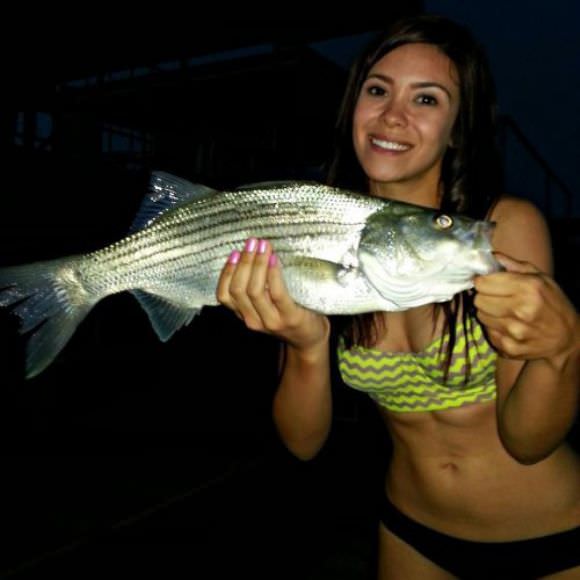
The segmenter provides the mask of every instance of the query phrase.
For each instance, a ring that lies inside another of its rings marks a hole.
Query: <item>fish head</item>
[[[502,267],[493,255],[491,237],[495,226],[493,222],[475,220],[465,216],[446,214],[436,210],[405,204],[394,203],[369,218],[359,244],[359,261],[364,272],[370,282],[386,300],[399,306],[400,310],[423,304],[450,300],[456,293],[473,287],[473,276],[499,271]]]
[[[420,212],[416,210],[401,215],[396,225],[398,235],[412,251],[412,265],[410,270],[419,272],[426,268],[430,271],[429,265],[437,271],[450,270],[470,276],[487,274],[497,270],[501,266],[494,257],[491,240],[496,223],[489,221],[475,220],[466,216],[446,214],[441,212],[426,209]],[[399,264],[404,271],[410,264]]]

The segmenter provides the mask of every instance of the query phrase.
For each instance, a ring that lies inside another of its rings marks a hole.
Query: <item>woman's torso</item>
[[[510,456],[501,443],[497,430],[495,400],[464,405],[460,407],[434,411],[396,412],[377,404],[392,437],[393,455],[387,477],[386,492],[399,508],[418,521],[446,533],[472,540],[504,541],[538,536],[568,529],[580,524],[580,460],[573,450],[564,444],[546,459],[532,465],[523,465]],[[421,353],[442,333],[444,318],[442,312],[433,324],[432,307],[427,306],[400,313],[384,313],[387,330],[372,348],[384,352],[386,357],[391,353]]]

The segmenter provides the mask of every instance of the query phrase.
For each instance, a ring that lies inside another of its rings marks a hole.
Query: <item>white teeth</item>
[[[410,149],[410,146],[399,143],[380,140],[375,139],[371,139],[372,143],[382,148],[387,150],[404,151]]]

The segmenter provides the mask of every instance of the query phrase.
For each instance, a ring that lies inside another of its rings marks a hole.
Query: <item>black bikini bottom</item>
[[[497,580],[505,579],[514,580],[534,579],[580,565],[580,526],[570,530],[550,535],[524,540],[504,542],[480,542],[464,540],[438,532],[411,519],[399,511],[385,496],[381,509],[380,519],[388,530],[434,563],[462,580],[492,579]]]

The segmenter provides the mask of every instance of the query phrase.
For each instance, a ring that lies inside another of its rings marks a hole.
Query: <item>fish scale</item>
[[[30,332],[27,343],[26,376],[36,376],[52,362],[94,305],[107,296],[124,291],[132,292],[146,311],[160,340],[167,340],[182,326],[189,323],[204,306],[217,305],[215,291],[219,275],[231,250],[241,249],[249,236],[269,240],[280,260],[287,290],[298,304],[324,314],[353,314],[377,310],[401,310],[431,302],[448,300],[456,293],[472,286],[472,276],[499,269],[491,253],[487,222],[478,222],[462,216],[452,216],[448,232],[437,226],[438,211],[308,182],[276,182],[249,186],[233,191],[217,192],[166,173],[153,173],[150,189],[130,235],[96,252],[0,270],[0,306],[11,306],[21,321],[21,331]]]

